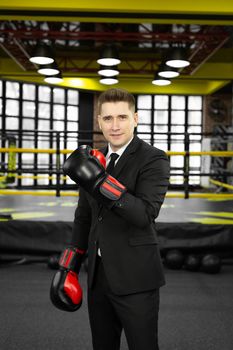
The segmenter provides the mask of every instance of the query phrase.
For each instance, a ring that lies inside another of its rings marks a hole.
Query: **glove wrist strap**
[[[101,194],[113,201],[116,201],[120,199],[123,194],[127,191],[126,187],[123,185],[113,177],[110,175],[108,175],[103,183],[101,184],[100,189]]]
[[[64,249],[64,250],[61,254],[59,261],[59,266],[67,270],[70,270],[75,272],[78,273],[81,267],[82,262],[85,251],[83,250],[78,249],[74,247],[68,247]]]

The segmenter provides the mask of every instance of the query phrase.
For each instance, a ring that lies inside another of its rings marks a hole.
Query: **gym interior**
[[[83,307],[76,313],[65,313],[54,308],[49,297],[51,279],[58,267],[60,253],[70,241],[75,209],[79,199],[79,187],[63,171],[63,164],[71,152],[83,144],[99,149],[106,144],[97,122],[97,99],[101,92],[111,87],[126,89],[134,95],[139,119],[135,134],[149,144],[166,152],[171,168],[169,189],[159,215],[155,222],[158,234],[160,251],[166,278],[166,285],[161,289],[159,325],[160,350],[232,350],[233,346],[233,86],[233,2],[227,1],[223,6],[220,2],[208,0],[196,3],[151,1],[128,3],[121,1],[117,3],[102,2],[44,1],[1,1],[0,5],[0,275],[0,350],[43,349],[47,350],[72,349],[91,350],[91,342],[86,301],[88,252],[81,269],[80,278],[84,292]],[[113,66],[101,62],[103,58],[115,58]],[[121,350],[127,350],[126,338],[122,337]],[[37,62],[38,57],[50,58],[52,61]]]

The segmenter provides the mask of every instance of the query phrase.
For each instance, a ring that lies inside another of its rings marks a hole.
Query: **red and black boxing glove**
[[[97,150],[93,150],[90,146],[86,145],[82,145],[71,154],[67,159],[63,167],[65,174],[69,176],[72,180],[81,186],[91,195],[98,201],[109,208],[113,207],[117,200],[119,200],[122,196],[127,190],[125,186],[118,181],[113,177],[107,173],[105,169],[106,165],[106,161],[104,156],[101,152]]]
[[[64,311],[68,311],[72,312],[77,310],[81,307],[82,303],[82,289],[79,283],[78,279],[78,275],[85,252],[74,247],[68,247],[63,251],[59,260],[59,269],[55,274],[53,278],[50,290],[50,298],[53,304],[58,308]]]

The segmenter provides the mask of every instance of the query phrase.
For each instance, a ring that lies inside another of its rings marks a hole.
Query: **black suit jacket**
[[[155,221],[158,215],[167,190],[169,179],[169,163],[166,154],[162,151],[149,145],[135,136],[122,155],[116,165],[112,174],[116,179],[126,186],[127,191],[111,210],[105,208],[81,188],[78,206],[76,210],[73,228],[72,244],[84,249],[88,249],[88,287],[92,288],[97,250],[100,246],[103,264],[110,287],[115,294],[122,295],[151,290],[162,286],[165,282],[158,245]],[[103,153],[108,153],[106,148]]]

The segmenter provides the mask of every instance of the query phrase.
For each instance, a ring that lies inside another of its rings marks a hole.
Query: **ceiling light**
[[[96,61],[100,64],[106,66],[114,66],[120,63],[122,61],[119,59],[118,52],[115,46],[111,45],[108,45],[103,47],[100,53],[100,58]]]
[[[152,84],[159,86],[166,86],[171,84],[171,81],[167,79],[162,78],[160,77],[156,74],[153,81],[152,80]]]
[[[115,76],[119,74],[119,72],[117,68],[117,66],[101,66],[99,70],[98,69],[98,74],[99,74],[106,77],[110,77]]]
[[[45,77],[44,81],[50,84],[56,84],[62,82],[63,80],[61,73],[58,74],[53,76],[49,76]]]
[[[167,66],[168,65],[164,65],[158,70],[158,74],[160,77],[169,78],[174,78],[180,75],[179,74],[179,73],[175,68]]]
[[[118,79],[114,78],[101,77],[100,82],[102,84],[108,85],[112,85],[118,83]]]
[[[54,75],[56,75],[60,72],[59,71],[57,64],[54,62],[51,64],[44,65],[38,69],[38,73],[49,76]]]
[[[54,60],[51,50],[50,46],[42,42],[37,44],[30,58],[28,59],[33,63],[42,65],[45,64],[49,64],[55,61]]]
[[[186,53],[185,49],[181,48],[176,48],[172,50],[170,55],[165,62],[168,66],[176,68],[182,68],[186,67],[190,65],[190,63],[186,57]]]

